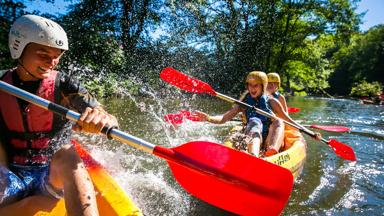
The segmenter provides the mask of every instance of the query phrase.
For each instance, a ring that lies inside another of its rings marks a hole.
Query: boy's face
[[[20,59],[21,62],[27,70],[28,73],[30,73],[37,78],[42,79],[47,78],[54,69],[59,62],[60,58],[61,58],[62,50],[34,43],[29,43],[26,47]]]
[[[278,83],[276,82],[268,82],[267,89],[267,90],[269,93],[273,93],[277,91],[278,87]]]
[[[263,89],[262,84],[257,84],[257,83],[250,81],[252,82],[248,82],[247,87],[248,90],[252,98],[256,98],[262,95],[263,91]]]

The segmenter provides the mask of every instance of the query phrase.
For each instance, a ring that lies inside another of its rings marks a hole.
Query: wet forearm
[[[208,122],[216,124],[222,124],[226,122],[224,121],[223,120],[223,116],[208,116],[207,119]]]
[[[207,116],[207,121],[211,123],[218,124],[222,124],[230,120],[234,117],[235,117],[238,112],[240,111],[240,107],[239,106],[235,106],[224,114],[225,115],[219,116]]]

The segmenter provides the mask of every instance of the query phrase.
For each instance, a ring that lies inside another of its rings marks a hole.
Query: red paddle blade
[[[356,157],[353,149],[349,146],[336,140],[329,140],[327,143],[334,151],[337,155],[347,160],[356,161]]]
[[[197,117],[196,117],[192,114],[195,112],[191,112],[187,110],[180,110],[179,113],[183,115],[183,117],[184,115],[186,119],[197,122],[200,121],[201,121],[201,119]]]
[[[293,113],[301,111],[300,110],[300,108],[292,107],[288,107],[288,113]]]
[[[180,124],[184,122],[184,119],[187,119],[193,121],[202,121],[197,117],[193,116],[191,112],[187,110],[181,110],[176,114],[168,114],[164,116],[165,121],[170,123],[173,124]]]
[[[350,128],[342,126],[333,126],[317,125],[311,125],[310,128],[320,129],[325,131],[336,132],[349,132],[350,130]]]
[[[210,94],[214,96],[216,95],[216,93],[209,84],[206,83],[194,78],[188,76],[172,68],[167,67],[160,74],[161,79],[179,88],[189,92],[198,93],[205,93]]]
[[[164,116],[165,121],[172,124],[181,124],[183,121],[183,115],[178,113],[179,114],[168,114]]]
[[[244,153],[215,143],[200,141],[195,141],[170,149],[165,149],[157,145],[153,153],[168,160],[171,169],[176,179],[180,184],[186,190],[195,196],[215,206],[240,215],[279,215],[282,211],[288,200],[293,186],[293,177],[290,171],[286,169]]]

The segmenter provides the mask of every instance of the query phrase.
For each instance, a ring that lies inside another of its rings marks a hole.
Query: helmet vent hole
[[[56,44],[59,46],[63,46],[64,42],[63,44],[63,41],[59,40],[56,40]]]
[[[15,47],[13,47],[14,50],[19,50]]]

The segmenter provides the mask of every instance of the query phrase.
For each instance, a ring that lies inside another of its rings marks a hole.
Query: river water
[[[302,174],[295,182],[294,188],[289,201],[282,215],[384,215],[384,106],[364,105],[352,100],[303,97],[292,97],[287,99],[289,107],[299,107],[302,111],[290,115],[304,125],[343,125],[351,128],[351,133],[334,133],[321,131],[323,137],[337,140],[352,147],[357,155],[357,162],[346,161],[336,156],[330,147],[305,136],[308,146],[308,153]],[[121,143],[107,140],[99,136],[79,135],[78,139],[85,144],[95,158],[109,170],[119,183],[146,215],[234,215],[223,210],[219,209],[191,196],[181,188],[174,178],[167,164],[164,160]],[[209,98],[185,93],[181,99],[171,97],[161,100],[157,99],[155,95],[150,98],[138,98],[128,97],[124,99],[110,99],[102,101],[110,112],[117,116],[122,130],[156,145],[167,147],[174,147],[190,141],[201,140],[222,143],[228,132],[237,122],[231,122],[221,125],[187,121],[176,128],[163,121],[164,114],[175,113],[181,109],[201,110],[212,115],[221,114],[232,106],[215,98]],[[229,194],[227,199],[237,199]]]

